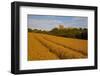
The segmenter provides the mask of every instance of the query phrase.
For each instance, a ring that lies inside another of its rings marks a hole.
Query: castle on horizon
[[[64,25],[59,25],[59,29],[64,29]]]

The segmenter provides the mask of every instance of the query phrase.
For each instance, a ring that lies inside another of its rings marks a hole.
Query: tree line
[[[86,28],[65,28],[61,29],[57,28],[54,28],[49,31],[44,30],[34,29],[28,28],[28,32],[42,33],[47,34],[58,36],[60,36],[70,38],[74,38],[83,39],[87,40],[88,38],[88,29]]]

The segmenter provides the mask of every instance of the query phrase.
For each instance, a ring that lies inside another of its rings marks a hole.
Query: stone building
[[[64,25],[59,25],[59,29],[64,29]]]

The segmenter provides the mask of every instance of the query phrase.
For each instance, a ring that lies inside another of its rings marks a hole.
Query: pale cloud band
[[[43,15],[28,15],[27,19],[28,17],[28,28],[36,29],[45,30],[51,30],[51,29],[56,27],[61,24],[65,26],[63,27],[70,27],[83,28],[87,28],[88,22],[88,17],[84,17],[72,16],[57,16]]]

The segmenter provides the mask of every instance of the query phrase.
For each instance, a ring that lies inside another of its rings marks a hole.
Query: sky
[[[67,28],[68,27],[84,28],[87,28],[88,22],[88,17],[84,17],[74,16],[56,16],[50,15],[52,16],[48,15],[28,15],[27,19],[28,17],[28,28],[34,29],[47,30],[49,31],[50,30],[54,28],[60,26],[58,25],[62,25]]]

